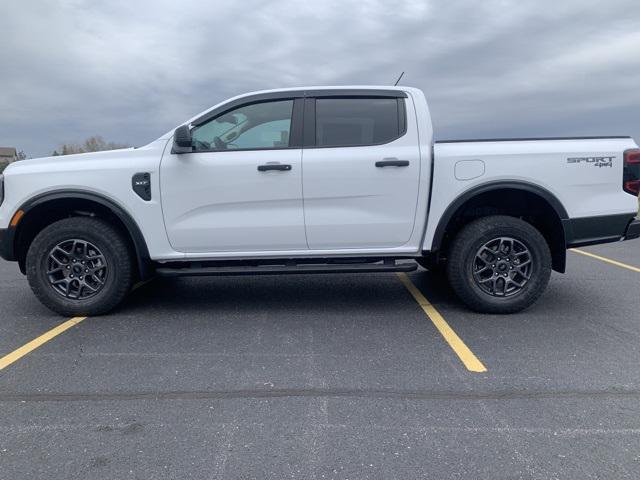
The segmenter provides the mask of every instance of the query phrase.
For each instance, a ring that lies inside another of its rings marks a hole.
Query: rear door
[[[414,227],[418,194],[420,163],[416,121],[404,92],[390,90],[389,94],[333,95],[329,93],[305,99],[304,127],[305,145],[303,152],[303,182],[306,234],[309,248],[317,250],[368,248],[389,248],[402,246],[409,241]]]

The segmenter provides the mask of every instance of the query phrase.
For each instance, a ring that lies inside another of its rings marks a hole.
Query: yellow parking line
[[[85,320],[88,317],[74,317],[61,324],[38,337],[0,359],[0,371],[19,360],[26,355],[54,338],[74,326]],[[133,286],[132,291],[134,291],[144,286],[152,281],[154,279],[150,279],[145,281],[140,282]]]
[[[413,283],[405,273],[397,273],[398,277],[420,306],[449,345],[458,356],[462,362],[469,371],[481,373],[488,371],[482,363],[448,324],[440,314]]]
[[[594,258],[601,261],[623,268],[639,273],[640,273],[640,268],[636,267],[620,262],[604,257],[597,255],[591,253],[580,249],[572,248],[571,251],[590,257]]]
[[[0,359],[0,370],[2,370],[49,341],[70,328],[78,324],[88,317],[75,317],[70,319],[31,341]]]

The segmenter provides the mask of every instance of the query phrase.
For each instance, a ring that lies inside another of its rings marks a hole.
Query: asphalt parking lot
[[[640,271],[623,265],[640,267],[640,240],[587,248],[590,253],[622,263],[618,265],[570,251],[567,275],[554,274],[547,293],[527,312],[506,317],[468,313],[436,276],[423,270],[403,278],[393,274],[160,279],[136,289],[123,307],[110,316],[74,321],[66,330],[49,339],[40,336],[69,320],[51,313],[37,302],[15,264],[0,263],[0,383],[0,478],[94,479],[151,478],[325,479],[500,478],[639,478],[640,462]],[[436,308],[419,303],[421,294]]]

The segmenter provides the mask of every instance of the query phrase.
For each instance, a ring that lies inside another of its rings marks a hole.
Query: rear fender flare
[[[561,232],[563,245],[566,247],[567,232],[565,231],[566,225],[566,221],[569,217],[565,207],[555,195],[545,188],[535,184],[523,181],[493,181],[476,186],[460,194],[447,208],[439,221],[435,231],[429,253],[436,253],[441,251],[445,234],[450,223],[462,206],[470,200],[479,195],[496,190],[503,189],[519,190],[537,195],[548,203],[555,212],[560,221],[562,228]],[[566,258],[566,254],[564,252],[561,256],[554,258],[554,269],[564,273]]]

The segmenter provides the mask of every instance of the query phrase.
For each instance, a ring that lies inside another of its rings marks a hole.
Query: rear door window
[[[318,98],[316,102],[316,147],[337,147],[373,145],[387,143],[401,136],[399,101],[404,101],[393,98]]]

